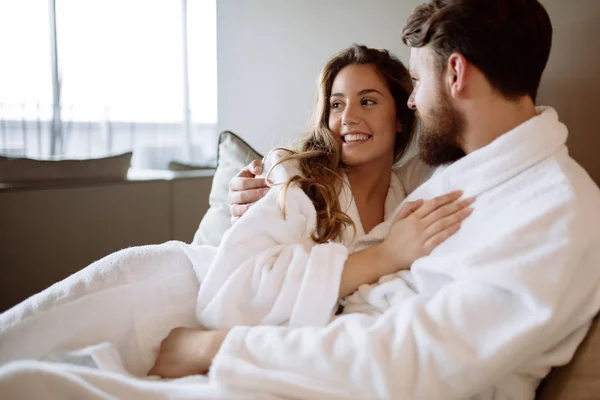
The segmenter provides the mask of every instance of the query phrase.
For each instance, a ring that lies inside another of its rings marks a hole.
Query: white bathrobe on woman
[[[310,198],[298,186],[293,185],[285,192],[282,185],[295,175],[302,175],[295,161],[287,161],[274,167],[269,176],[274,187],[258,202],[225,234],[213,260],[196,267],[200,287],[197,308],[197,316],[200,323],[208,329],[222,329],[242,325],[284,325],[292,327],[309,326],[325,326],[331,319],[338,307],[338,299],[342,270],[349,254],[371,246],[383,240],[383,231],[379,236],[365,235],[347,177],[339,198],[341,208],[352,220],[355,226],[348,226],[339,239],[322,244],[316,244],[311,237],[316,230],[317,217],[315,208]],[[400,178],[392,173],[384,211],[384,219],[389,218],[406,195]],[[265,172],[281,158],[281,153],[271,153],[265,163]],[[285,202],[285,217],[282,207]]]
[[[406,200],[428,199],[455,189],[463,189],[466,196],[476,196],[475,210],[458,232],[427,256],[416,261],[409,272],[383,278],[379,284],[363,287],[347,300],[347,309],[361,312],[341,316],[325,327],[290,328],[269,326],[232,328],[215,359],[210,374],[211,381],[239,388],[259,388],[274,393],[300,398],[481,399],[533,399],[539,382],[553,366],[568,362],[589,328],[590,322],[600,307],[600,191],[587,174],[568,154],[566,146],[567,131],[552,108],[539,108],[539,115],[451,165],[437,170],[434,176],[412,193]],[[340,264],[323,266],[339,272],[345,259],[342,252],[330,261]],[[369,235],[385,237],[390,225],[385,224],[374,229]],[[330,279],[330,292],[337,291],[338,281]],[[323,311],[315,301],[315,314]]]

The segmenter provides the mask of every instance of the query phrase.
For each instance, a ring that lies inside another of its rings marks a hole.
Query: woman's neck
[[[393,164],[390,159],[390,162],[385,163],[372,163],[363,166],[351,167],[346,171],[352,192],[365,233],[367,233],[374,227],[384,221],[385,211],[385,202],[389,189],[391,174],[391,168]]]

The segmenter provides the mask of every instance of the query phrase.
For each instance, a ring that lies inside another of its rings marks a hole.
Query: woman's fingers
[[[473,209],[469,207],[467,208],[463,208],[458,211],[444,217],[436,221],[429,226],[425,230],[425,235],[426,241],[438,234],[445,231],[452,230],[456,224],[460,225],[465,218],[466,218],[472,213]]]
[[[423,205],[424,201],[421,199],[415,201],[406,203],[403,205],[395,219],[395,221],[401,220],[407,217],[418,209]]]
[[[475,198],[467,198],[453,201],[438,208],[432,211],[422,219],[424,227],[428,227],[444,218],[448,216],[456,213],[466,208],[475,202]]]
[[[421,219],[428,215],[439,208],[458,199],[462,196],[463,192],[459,190],[447,193],[441,196],[436,197],[430,200],[425,201],[422,207],[421,207],[415,212],[415,216]]]
[[[424,248],[427,254],[428,254],[436,247],[442,243],[458,231],[461,225],[461,222],[456,222],[430,237],[424,244]]]

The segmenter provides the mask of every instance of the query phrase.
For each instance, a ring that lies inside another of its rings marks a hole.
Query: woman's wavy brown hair
[[[293,183],[297,184],[311,199],[317,211],[317,230],[312,235],[312,239],[319,244],[340,238],[343,228],[349,225],[354,226],[352,220],[341,208],[339,198],[344,182],[342,172],[345,167],[341,160],[341,142],[329,128],[330,99],[333,82],[338,73],[346,66],[360,64],[373,64],[384,77],[395,102],[397,119],[401,122],[402,132],[397,135],[394,154],[394,162],[398,161],[404,154],[414,135],[415,119],[414,112],[407,107],[407,101],[413,89],[409,72],[399,59],[387,51],[355,44],[335,55],[322,69],[319,79],[317,102],[310,133],[301,142],[295,150],[279,149],[287,153],[272,167],[267,176],[277,164],[291,160],[297,160],[303,176],[294,176],[285,183],[282,192],[281,206],[285,217],[285,196],[289,187]]]

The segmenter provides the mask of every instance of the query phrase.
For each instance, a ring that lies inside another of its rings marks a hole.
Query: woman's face
[[[358,166],[370,163],[386,163],[393,162],[395,141],[397,133],[401,131],[401,125],[396,116],[396,107],[394,99],[384,78],[373,64],[355,64],[343,68],[334,79],[330,98],[329,129],[342,139],[342,161],[349,166]]]

